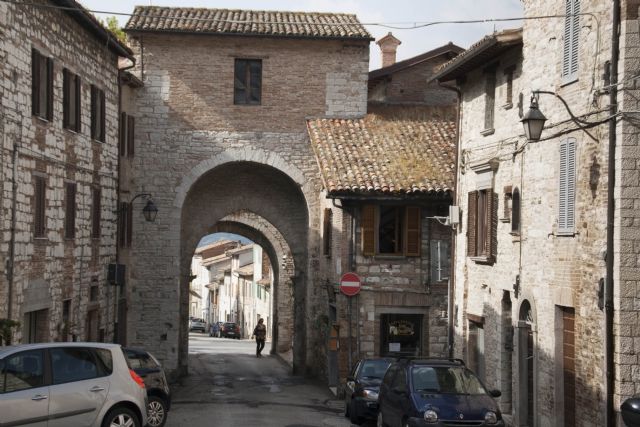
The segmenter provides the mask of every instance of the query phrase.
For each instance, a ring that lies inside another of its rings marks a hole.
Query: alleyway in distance
[[[176,384],[172,384],[173,404],[165,427],[319,427],[326,426],[347,427],[352,426],[343,415],[344,406],[343,401],[339,400],[322,384],[291,375],[290,370],[281,360],[268,354],[270,342],[265,348],[262,358],[255,358],[255,341],[221,338],[212,338],[205,334],[189,333],[189,375]]]

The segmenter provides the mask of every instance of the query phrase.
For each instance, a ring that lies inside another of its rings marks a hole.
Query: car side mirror
[[[637,398],[630,398],[624,401],[621,406],[621,414],[625,424],[629,427],[640,427],[640,398],[636,397]]]
[[[489,390],[489,395],[492,397],[496,398],[501,396],[501,391],[499,390],[491,390],[490,392]]]

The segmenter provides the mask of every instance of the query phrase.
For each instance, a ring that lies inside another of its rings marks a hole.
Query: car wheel
[[[349,418],[352,424],[357,424],[358,426],[362,422],[360,418],[357,413],[357,409],[355,404],[354,403],[353,398],[351,401]]]
[[[166,402],[162,398],[155,396],[150,396],[149,401],[147,406],[148,422],[149,427],[162,427],[166,423],[167,413],[166,406]]]
[[[102,423],[102,427],[140,427],[140,422],[136,414],[130,409],[126,407],[122,406],[117,406],[109,411],[105,417]]]
[[[382,414],[380,411],[378,414],[376,426],[379,427],[388,427],[386,423],[383,420]]]

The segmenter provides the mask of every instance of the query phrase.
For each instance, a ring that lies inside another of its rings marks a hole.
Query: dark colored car
[[[381,382],[388,368],[395,359],[387,358],[379,358],[375,359],[362,359],[355,365],[344,386],[345,406],[345,414],[353,424],[360,424],[366,419],[376,419],[378,411],[378,395]]]
[[[221,328],[224,323],[225,322],[218,321],[220,322],[215,322],[210,325],[209,332],[209,336],[212,337],[220,337]]]
[[[222,324],[220,331],[220,335],[221,337],[232,338],[240,339],[240,330],[239,326],[235,323],[231,322],[226,322]]]
[[[144,350],[133,348],[123,348],[129,367],[144,380],[148,398],[147,413],[148,417],[147,422],[149,427],[162,427],[166,422],[167,417],[171,404],[171,394],[165,374],[159,362],[151,354]]]
[[[380,387],[379,401],[378,427],[440,427],[458,425],[501,427],[505,426],[499,407],[493,398],[501,396],[498,390],[487,392],[480,380],[458,359],[431,359],[411,360],[403,359],[390,366]]]
[[[629,427],[640,427],[640,397],[633,397],[635,398],[630,398],[624,401],[621,406],[621,413],[625,424]]]

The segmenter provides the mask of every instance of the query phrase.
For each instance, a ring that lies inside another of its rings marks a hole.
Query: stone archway
[[[215,230],[225,228],[228,232],[234,228],[245,232],[239,234],[256,239],[272,251],[272,259],[278,259],[278,251],[281,259],[288,251],[293,262],[289,277],[283,278],[278,291],[279,305],[282,300],[280,291],[290,282],[295,304],[274,307],[274,317],[278,317],[278,347],[293,344],[293,359],[294,371],[305,371],[306,355],[306,324],[305,317],[308,276],[309,216],[307,201],[302,190],[303,186],[282,171],[271,166],[250,161],[234,161],[220,164],[204,173],[193,183],[184,197],[181,210],[180,303],[180,326],[179,351],[179,363],[185,371],[187,366],[188,346],[187,317],[190,261],[196,246],[201,237]],[[284,321],[291,323],[286,328],[282,327]]]

